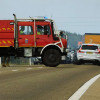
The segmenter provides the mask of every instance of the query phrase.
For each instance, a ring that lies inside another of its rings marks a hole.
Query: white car
[[[87,62],[92,62],[94,64],[99,64],[100,62],[100,46],[97,44],[82,44],[80,48],[79,48],[74,56],[74,63],[79,64]]]

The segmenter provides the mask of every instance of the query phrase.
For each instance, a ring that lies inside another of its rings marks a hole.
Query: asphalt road
[[[65,64],[63,65],[59,65],[59,66],[55,68],[42,66],[41,65],[37,66],[27,67],[13,67],[1,68],[0,71],[0,100],[66,100],[81,86],[87,81],[93,77],[98,74],[100,74],[100,66],[92,65],[77,65],[69,64]]]

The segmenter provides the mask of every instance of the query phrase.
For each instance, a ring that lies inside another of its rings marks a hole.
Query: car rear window
[[[98,49],[98,46],[92,45],[83,45],[82,48],[84,50],[94,50]]]

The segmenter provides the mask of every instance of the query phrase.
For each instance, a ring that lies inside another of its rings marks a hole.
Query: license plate
[[[87,52],[87,54],[93,54],[93,52]]]

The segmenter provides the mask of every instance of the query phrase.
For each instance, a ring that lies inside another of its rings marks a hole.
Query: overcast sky
[[[56,23],[59,30],[63,30],[71,32],[75,32],[79,34],[90,33],[100,33],[100,0],[0,0],[0,19],[13,19],[13,13],[15,13],[16,14],[18,18],[29,18],[30,15],[31,17],[38,16],[48,16],[46,17],[50,18],[54,19]]]

